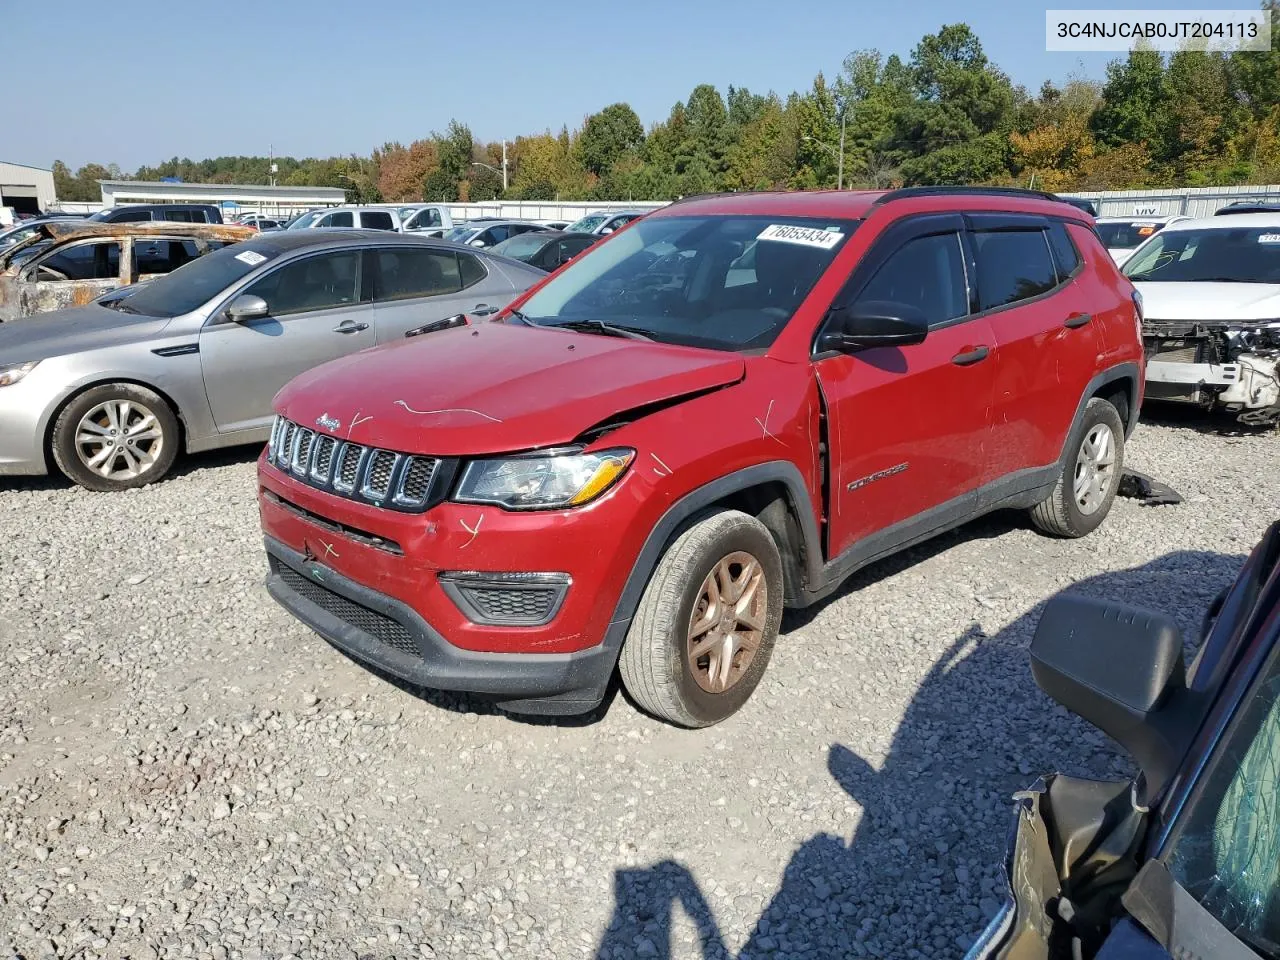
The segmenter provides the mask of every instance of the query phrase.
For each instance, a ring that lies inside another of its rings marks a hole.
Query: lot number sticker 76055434
[[[758,234],[757,239],[798,244],[830,250],[839,243],[843,236],[841,232],[784,224],[773,224],[768,226]]]

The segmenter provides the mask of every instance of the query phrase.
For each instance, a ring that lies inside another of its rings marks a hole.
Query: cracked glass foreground
[[[1230,731],[1210,763],[1173,844],[1167,863],[1175,879],[1236,935],[1268,957],[1280,957],[1280,656],[1273,655],[1262,679],[1250,693]]]

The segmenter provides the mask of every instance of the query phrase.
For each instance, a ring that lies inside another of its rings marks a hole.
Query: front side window
[[[244,293],[261,297],[267,302],[269,315],[276,316],[326,309],[352,304],[357,301],[357,292],[359,252],[352,251],[314,256],[286,264],[250,286]]]
[[[1122,272],[1132,281],[1159,282],[1203,282],[1280,283],[1280,226],[1268,227],[1236,227],[1213,229],[1164,230],[1142,246],[1124,266]]]
[[[351,227],[355,224],[352,211],[340,211],[329,215],[319,224],[326,227]]]
[[[447,251],[398,248],[376,251],[371,255],[374,266],[373,286],[375,302],[444,295],[461,291],[463,284],[457,254]]]
[[[188,209],[176,208],[177,209],[165,210],[162,214],[162,219],[172,222],[204,222],[203,216]]]
[[[1280,957],[1280,790],[1280,652],[1278,648],[1207,767],[1186,812],[1179,818],[1165,861],[1175,879],[1234,934],[1267,957]]]
[[[153,220],[153,213],[149,210],[126,210],[105,218],[115,223],[148,222]]]
[[[954,232],[912,239],[889,257],[859,294],[854,304],[874,301],[904,304],[919,311],[931,326],[962,317],[969,312],[963,253],[959,234]]]
[[[664,216],[644,219],[633,228],[574,259],[520,307],[529,322],[551,326],[597,321],[639,332],[656,340],[724,350],[761,349],[772,343],[857,226],[857,221],[765,216]],[[733,265],[753,243],[756,248],[749,282],[733,283]]]
[[[1044,230],[984,231],[973,233],[980,305],[979,309],[984,311],[1031,298],[1053,289],[1057,284],[1057,276]]]
[[[73,281],[117,279],[119,275],[120,245],[118,241],[102,241],[75,245],[54,251],[36,266],[36,280],[41,281]]]

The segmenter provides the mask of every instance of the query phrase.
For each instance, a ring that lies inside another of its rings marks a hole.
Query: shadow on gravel
[[[994,872],[1003,857],[1012,793],[1051,769],[1104,779],[1127,775],[1130,766],[1107,739],[1050,702],[1034,685],[1027,663],[1027,647],[1041,609],[1037,605],[995,636],[986,636],[976,624],[957,638],[923,678],[895,733],[891,748],[879,769],[841,744],[830,746],[827,765],[832,778],[863,811],[851,837],[821,832],[805,842],[784,868],[779,889],[755,921],[737,960],[779,955],[825,957],[960,956],[999,904]],[[614,913],[596,951],[599,960],[633,957],[672,958],[673,921],[677,904],[694,923],[700,943],[679,950],[708,960],[731,957],[719,924],[691,871],[677,862],[665,861],[648,867],[615,871]],[[1233,580],[1244,558],[1207,552],[1177,552],[1136,568],[1102,575],[1077,583],[1069,590],[1159,609],[1178,619],[1188,639],[1198,639],[1204,612],[1216,594]]]
[[[1251,437],[1274,433],[1277,428],[1273,425],[1259,426],[1240,423],[1234,414],[1221,412],[1209,413],[1191,404],[1163,403],[1144,404],[1140,416],[1140,423],[1177,428],[1188,428],[1207,435],[1233,437]]]
[[[159,486],[174,479],[198,473],[202,470],[255,462],[262,450],[262,443],[257,443],[192,454],[180,454],[169,474],[159,482]],[[54,467],[50,474],[43,476],[11,476],[0,477],[0,493],[10,490],[43,490],[72,489],[75,485]]]

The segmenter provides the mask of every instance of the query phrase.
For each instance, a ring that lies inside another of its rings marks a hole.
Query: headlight
[[[0,365],[0,387],[11,385],[17,383],[36,367],[39,361],[31,361],[23,363]]]
[[[508,458],[471,461],[465,469],[453,500],[460,502],[493,504],[512,509],[553,509],[584,504],[594,499],[614,484],[634,458],[636,451],[628,449],[613,449],[592,453],[548,453]]]

